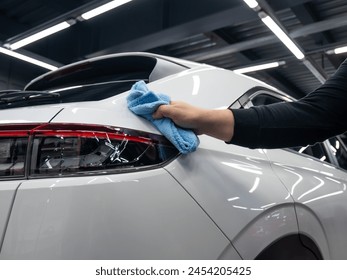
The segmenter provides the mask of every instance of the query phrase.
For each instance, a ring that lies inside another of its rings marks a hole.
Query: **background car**
[[[291,97],[264,83],[223,69],[148,53],[122,53],[95,58],[68,65],[39,77],[28,84],[24,91],[9,91],[0,93],[0,259],[347,259],[347,201],[346,146],[339,137],[312,146],[270,150],[245,148],[225,143],[204,135],[200,136],[200,145],[196,152],[184,156],[157,131],[151,123],[131,113],[127,108],[126,97],[130,88],[136,81],[144,80],[153,91],[170,95],[173,100],[181,100],[206,108],[240,108],[278,102],[292,102]]]

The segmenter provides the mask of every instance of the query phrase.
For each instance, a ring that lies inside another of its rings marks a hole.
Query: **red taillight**
[[[30,165],[27,169],[27,176],[58,176],[84,174],[90,174],[110,172],[131,171],[159,166],[177,156],[178,152],[176,148],[163,137],[159,135],[147,134],[131,130],[107,126],[76,124],[44,124],[40,125],[21,126],[19,125],[7,126],[0,126],[0,176],[6,176],[6,174],[11,174],[7,165],[1,165],[1,162],[11,162],[10,155],[3,153],[1,156],[1,151],[13,148],[13,143],[19,139],[26,142],[25,151],[23,153],[23,172],[19,175],[24,175],[24,164]],[[30,148],[30,153],[25,152],[28,145]],[[25,160],[25,154],[29,154],[29,158]],[[16,163],[14,161],[12,155],[12,163]]]
[[[12,125],[0,125],[0,179],[4,178],[19,177],[23,177],[25,174],[26,159],[27,155],[28,141],[29,135],[31,130],[38,125],[26,124],[14,124]]]
[[[31,130],[38,126],[37,125],[29,124],[14,124],[12,125],[0,125],[0,136],[1,138],[8,137],[25,137],[29,135]]]
[[[50,124],[41,126],[35,129],[35,135],[53,136],[62,137],[80,137],[91,138],[95,137],[100,138],[106,138],[118,140],[122,140],[126,139],[130,141],[149,144],[156,140],[151,138],[149,134],[141,134],[137,131],[111,127],[109,126],[91,125],[69,124]],[[162,138],[162,143],[164,140]]]

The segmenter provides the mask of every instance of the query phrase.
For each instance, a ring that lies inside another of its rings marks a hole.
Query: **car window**
[[[266,105],[282,102],[286,102],[290,100],[289,99],[280,95],[276,96],[276,93],[272,92],[268,93],[264,91],[250,95],[249,100],[246,107]],[[327,152],[323,143],[317,143],[314,145],[309,145],[305,147],[291,147],[290,149],[294,151],[299,153],[308,155],[318,159],[321,161],[332,163],[331,162],[328,152]]]
[[[338,165],[343,169],[347,170],[347,149],[344,141],[341,140],[347,135],[342,135],[339,137],[334,137],[330,139],[329,140],[329,147],[332,153],[336,158]]]
[[[316,143],[316,144],[303,147],[302,146],[296,147],[291,147],[290,149],[299,153],[305,154],[311,156],[320,160],[321,161],[323,161],[331,163],[329,156],[323,144],[324,143]]]
[[[343,134],[342,133],[339,137],[339,140],[343,142],[345,148],[346,146],[347,148],[347,132]]]
[[[256,106],[265,105],[277,103],[284,102],[284,100],[280,98],[276,97],[272,95],[266,94],[261,94],[261,93],[259,94],[254,96],[251,101],[252,101],[253,106]]]
[[[31,91],[24,91],[12,92],[7,95],[0,96],[0,109],[6,109],[30,106],[52,104],[69,103],[73,102],[96,101],[105,99],[119,94],[129,90],[137,80],[126,80],[122,81],[113,81],[98,83],[87,84],[83,85],[70,87],[49,91],[42,91],[35,92],[29,97],[33,98],[26,98]]]
[[[148,83],[161,79],[170,75],[178,73],[188,69],[188,68],[182,65],[162,59],[146,56],[137,55],[111,56],[83,61],[45,74],[35,79],[28,84],[24,91],[16,90],[8,90],[0,92],[0,109],[6,109],[30,106],[41,105],[102,100],[128,91],[135,82],[142,80]]]
[[[114,81],[139,80],[148,80],[156,64],[156,59],[148,57],[130,56],[123,57],[113,57],[92,61],[84,61],[68,66],[63,67],[55,71],[47,73],[35,79],[26,86],[25,90],[45,91],[49,91],[63,88],[72,87],[88,84],[93,84]]]
[[[31,81],[25,88],[25,90],[38,91],[47,91],[76,86],[114,81],[141,80],[145,80],[151,82],[161,79],[170,75],[178,73],[188,69],[188,68],[179,64],[161,59],[148,56],[136,55],[110,55],[93,59],[81,61],[77,63],[63,67],[55,71],[49,72]]]

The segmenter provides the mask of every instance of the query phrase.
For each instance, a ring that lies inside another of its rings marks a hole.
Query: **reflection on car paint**
[[[92,124],[94,130],[106,132],[105,137],[89,135],[87,146],[78,144],[86,139],[79,134],[73,140],[65,135],[56,135],[54,130],[35,139],[54,138],[48,145],[29,147],[29,153],[36,153],[29,165],[36,165],[39,174],[30,177],[30,167],[25,169],[29,175],[20,181],[0,181],[0,208],[8,220],[0,219],[1,258],[110,259],[170,259],[214,259],[226,255],[231,258],[256,258],[264,249],[283,237],[302,234],[310,238],[325,258],[346,258],[346,210],[346,172],[340,170],[341,164],[347,160],[340,154],[339,168],[309,157],[312,147],[298,148],[301,153],[284,150],[250,149],[229,145],[207,136],[199,136],[202,144],[195,153],[183,156],[172,150],[169,157],[161,147],[153,154],[152,143],[140,143],[141,149],[132,143],[133,139],[125,137],[118,128],[123,127],[144,132],[152,137],[162,137],[150,123],[138,118],[127,109],[126,100],[127,92],[134,80],[146,79],[151,90],[168,94],[174,100],[180,100],[209,109],[224,109],[231,104],[245,105],[250,96],[270,93],[271,97],[289,100],[286,95],[261,82],[207,65],[178,63],[170,58],[161,59],[158,55],[136,53],[112,55],[80,62],[40,77],[27,86],[32,90],[48,90],[61,93],[59,98],[49,98],[39,108],[34,100],[15,105],[22,108],[0,110],[0,123],[50,123],[54,126],[61,124],[70,131],[85,131],[85,126]],[[327,147],[329,163],[335,164],[330,155],[337,157],[345,144],[333,139]],[[20,158],[2,156],[1,164],[13,163]],[[119,138],[109,137],[110,125]],[[324,160],[319,148],[315,158]],[[138,164],[124,168],[132,160]],[[152,161],[156,157],[167,160]],[[6,155],[0,146],[0,155]],[[148,167],[143,170],[141,162]]]
[[[236,160],[233,160],[236,162],[220,162],[223,164],[230,167],[243,171],[250,173],[257,174],[257,175],[261,175],[263,174],[260,167],[259,169],[259,167],[245,162],[241,162]]]

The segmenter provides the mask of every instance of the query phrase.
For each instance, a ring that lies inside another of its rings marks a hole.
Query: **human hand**
[[[233,114],[229,109],[221,110],[210,110],[197,107],[191,105],[181,101],[171,101],[170,105],[161,105],[153,115],[152,115],[154,119],[159,119],[164,117],[169,118],[177,125],[183,128],[192,129],[197,134],[206,134],[225,141],[230,141],[233,135],[234,129],[234,119]]]
[[[201,108],[195,107],[191,105],[181,101],[171,101],[169,105],[161,105],[153,115],[152,115],[154,119],[159,119],[164,117],[169,118],[177,125],[183,128],[191,129],[195,131],[195,133],[200,134],[199,131],[199,118],[203,115],[205,110]]]

